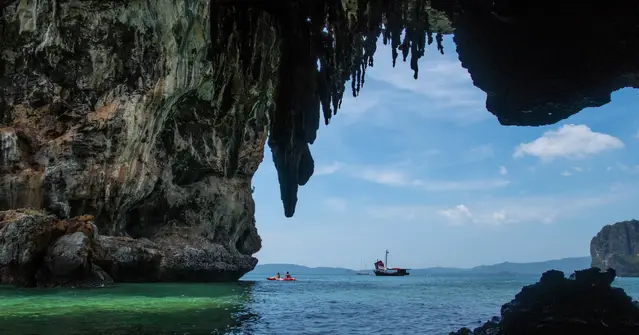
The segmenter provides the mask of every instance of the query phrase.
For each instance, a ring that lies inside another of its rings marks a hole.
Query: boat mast
[[[389,252],[386,248],[385,255],[385,267],[388,268],[388,259],[387,261]]]

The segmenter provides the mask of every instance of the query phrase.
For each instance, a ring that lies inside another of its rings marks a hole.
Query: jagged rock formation
[[[639,308],[621,288],[613,288],[609,285],[614,281],[614,270],[601,273],[598,267],[575,272],[571,279],[566,279],[563,272],[555,270],[545,272],[538,283],[524,287],[513,300],[501,306],[501,318],[496,317],[474,330],[463,328],[455,332],[451,332],[450,335],[531,335],[535,334],[554,335],[578,334],[619,335],[630,335],[639,333]]]
[[[476,0],[416,0],[394,1],[389,0],[295,1],[275,2],[261,1],[260,6],[271,13],[282,30],[282,62],[277,102],[270,124],[271,134],[269,141],[278,175],[285,214],[288,218],[294,214],[298,186],[305,184],[313,173],[313,161],[307,145],[314,142],[318,125],[319,109],[323,111],[325,123],[337,112],[344,92],[344,82],[350,78],[352,94],[356,96],[364,82],[367,65],[372,67],[378,36],[383,36],[385,43],[390,42],[394,65],[400,51],[405,61],[410,52],[410,66],[418,76],[417,61],[433,40],[433,33],[451,33],[447,23],[452,22],[458,54],[463,66],[467,68],[476,86],[487,93],[486,107],[505,125],[543,125],[555,123],[587,107],[600,106],[609,102],[611,92],[624,87],[639,87],[639,28],[635,23],[639,17],[639,9],[631,2],[616,2],[605,5],[605,12],[600,3],[564,4],[550,1]],[[436,34],[437,47],[441,53],[441,34]],[[226,0],[227,4],[247,3],[247,1]],[[406,36],[402,40],[401,31],[406,27]],[[319,62],[320,70],[314,65]]]
[[[270,121],[270,136],[268,142],[278,174],[285,216],[293,216],[297,200],[298,187],[307,183],[314,171],[314,162],[308,146],[315,141],[319,125],[320,109],[326,125],[338,109],[345,92],[345,82],[350,79],[352,96],[357,96],[365,80],[365,73],[368,66],[373,66],[378,37],[383,36],[384,45],[390,43],[394,67],[400,51],[405,62],[410,53],[410,66],[414,73],[414,79],[418,78],[418,59],[424,55],[426,46],[436,41],[437,49],[443,53],[442,33],[447,32],[444,15],[431,8],[427,1],[359,1],[355,0],[329,1],[306,1],[278,2],[265,9],[272,12],[281,30],[281,62],[279,83],[276,107]],[[407,33],[402,37],[404,29]]]
[[[56,286],[60,285],[75,286],[99,286],[112,282],[112,278],[93,262],[104,257],[94,251],[99,242],[97,227],[93,224],[91,216],[82,216],[67,220],[59,220],[54,216],[30,210],[0,212],[0,282],[26,286]],[[108,237],[113,240],[118,237]]]
[[[593,267],[608,268],[612,268],[616,269],[619,276],[626,277],[639,277],[639,221],[635,220],[630,220],[604,226],[598,234],[591,240],[590,249]]]
[[[23,208],[45,209],[61,219],[91,213],[101,234],[134,238],[126,248],[140,251],[136,269],[156,269],[158,260],[143,253],[141,238],[147,238],[161,254],[161,271],[141,271],[100,263],[101,267],[117,280],[234,280],[253,268],[257,261],[251,255],[259,250],[261,242],[255,227],[251,179],[262,159],[268,126],[272,132],[269,141],[278,170],[286,216],[293,216],[298,185],[304,184],[313,173],[313,160],[307,145],[313,142],[319,123],[320,101],[326,123],[340,105],[346,79],[353,78],[352,94],[358,94],[366,67],[371,64],[383,13],[389,13],[385,37],[395,46],[403,45],[403,57],[413,56],[412,66],[417,75],[416,60],[433,39],[429,25],[429,8],[425,4],[377,2],[374,13],[352,1],[322,5],[322,1],[274,4],[266,8],[254,5],[228,4],[200,0],[162,1],[153,3],[43,0],[36,2],[3,2],[0,60],[0,210]],[[122,246],[103,242],[99,248],[115,251]],[[411,33],[402,40],[400,34],[407,25]],[[442,16],[433,15],[433,26],[437,27]],[[434,40],[441,44],[441,33]]]
[[[212,247],[201,244],[198,249],[189,246],[189,254],[179,254],[181,240],[176,239],[176,245],[172,247],[144,238],[134,239],[127,236],[106,236],[100,235],[91,215],[86,215],[60,221],[56,216],[32,210],[10,210],[0,212],[0,282],[24,286],[86,286],[91,287],[102,286],[114,281],[123,282],[158,281],[210,281],[233,280],[237,275],[237,271],[229,271],[229,266],[241,264],[225,257],[225,251],[220,246],[214,259],[217,263],[211,266],[196,256]],[[198,276],[193,276],[192,271],[203,268],[209,269]]]
[[[214,13],[225,29],[211,33],[211,8],[206,0],[141,2],[101,1],[43,1],[17,2],[5,7],[0,30],[0,210],[19,208],[47,209],[61,219],[91,213],[101,234],[149,239],[162,254],[160,275],[152,271],[123,274],[124,267],[101,264],[116,280],[233,280],[254,268],[258,260],[251,256],[260,249],[261,243],[255,225],[251,179],[262,159],[267,132],[267,114],[273,105],[279,58],[279,43],[269,15],[259,10],[220,9]],[[102,248],[117,251],[114,257],[127,257],[121,250],[145,250],[141,240],[130,240],[129,245],[102,243]],[[142,254],[135,256],[137,269],[154,268],[157,259]]]
[[[364,83],[366,69],[373,65],[378,39],[381,35],[395,61],[401,53],[418,78],[418,60],[430,44],[442,53],[442,35],[455,30],[458,55],[478,87],[487,92],[487,107],[503,124],[534,125],[553,123],[589,106],[598,106],[608,101],[611,90],[637,85],[639,46],[636,6],[629,2],[610,5],[602,12],[597,5],[559,5],[548,1],[342,0],[192,0],[144,2],[134,1],[6,1],[0,3],[0,210],[20,208],[44,209],[62,218],[91,213],[101,234],[149,239],[163,252],[163,280],[233,279],[254,268],[261,242],[255,227],[251,179],[262,159],[266,135],[278,176],[285,217],[294,215],[298,188],[310,180],[315,166],[309,147],[316,139],[321,113],[326,124],[339,108],[349,79],[350,93],[356,96]],[[157,277],[136,275],[137,280],[151,280]],[[556,12],[539,24],[540,15]]]

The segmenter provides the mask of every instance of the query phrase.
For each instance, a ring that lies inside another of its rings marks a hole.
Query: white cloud
[[[567,170],[564,170],[561,174],[562,176],[567,177],[572,175],[572,173]]]
[[[463,224],[469,222],[476,222],[476,221],[468,208],[463,204],[461,204],[454,207],[455,208],[440,210],[439,214],[445,217],[452,223],[458,225]]]
[[[507,175],[508,174],[508,170],[507,169],[505,166],[500,166],[499,169],[499,174],[503,175]]]
[[[639,130],[635,133],[634,137],[639,139]]]
[[[325,175],[332,174],[336,172],[341,168],[341,164],[337,162],[333,162],[333,163],[326,165],[320,165],[315,169],[314,174],[315,175]]]
[[[537,196],[515,195],[504,197],[494,197],[471,200],[462,203],[445,205],[420,204],[403,205],[399,204],[389,205],[382,202],[365,204],[362,209],[357,209],[357,213],[363,213],[368,219],[386,221],[395,224],[455,225],[495,226],[517,224],[543,224],[560,223],[566,220],[588,216],[599,211],[610,204],[635,198],[637,188],[635,184],[629,185],[619,183],[603,193],[593,191],[593,195],[541,195]]]
[[[392,209],[396,219],[411,220],[422,220],[429,223],[434,220],[433,215],[444,219],[446,223],[454,225],[472,224],[477,225],[489,225],[493,226],[507,224],[518,224],[527,223],[548,224],[584,214],[587,210],[595,210],[610,203],[618,202],[622,198],[628,198],[634,194],[617,190],[612,193],[590,197],[560,196],[527,196],[486,199],[444,208],[437,209],[426,205],[420,209],[416,206],[410,206],[407,210],[403,210],[396,206]],[[400,216],[404,212],[417,213],[421,215],[412,217]],[[384,212],[385,208],[378,208],[378,212]]]
[[[370,168],[366,168],[359,173],[355,173],[353,176],[364,180],[379,184],[391,186],[398,186],[402,187],[407,186],[420,186],[422,182],[418,179],[412,179],[401,171],[379,169]]]
[[[542,223],[549,223],[554,221],[556,214],[543,208],[539,208],[535,211],[521,211],[520,208],[512,208],[506,209],[502,208],[496,209],[490,209],[490,207],[495,207],[500,205],[497,203],[490,204],[488,209],[484,209],[479,205],[473,206],[479,210],[475,211],[471,211],[465,204],[458,205],[450,209],[439,210],[439,214],[448,220],[448,223],[455,225],[469,224],[488,225],[499,225],[511,223],[526,222],[534,221]]]
[[[521,157],[527,155],[534,156],[546,161],[551,161],[556,158],[569,158],[573,159],[584,158],[607,150],[623,148],[624,146],[623,142],[617,138],[603,133],[593,132],[587,125],[581,125],[567,124],[558,129],[545,132],[543,136],[529,143],[521,143],[515,150],[514,157]]]
[[[577,172],[583,172],[583,168],[579,167],[573,167],[572,169]]]
[[[507,220],[507,216],[505,210],[504,211],[503,209],[496,212],[494,212],[491,214],[491,218],[496,222],[500,223],[505,221]]]
[[[412,177],[402,171],[394,169],[382,169],[369,167],[354,170],[351,176],[357,178],[379,184],[396,187],[412,187],[421,188],[430,191],[461,191],[486,190],[500,188],[507,186],[511,181],[502,179],[488,179],[470,180],[454,181],[432,180],[425,180]]]

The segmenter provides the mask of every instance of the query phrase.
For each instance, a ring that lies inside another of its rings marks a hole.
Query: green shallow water
[[[514,297],[523,286],[537,281],[539,276],[427,276],[413,275],[406,277],[345,276],[332,275],[316,276],[297,275],[297,282],[267,282],[264,275],[247,275],[238,283],[219,284],[123,284],[101,289],[18,289],[0,286],[0,335],[137,335],[276,334],[280,335],[317,334],[446,334],[463,326],[475,327],[499,312],[501,305]],[[639,278],[619,278],[614,285],[624,288],[634,299],[639,299]]]
[[[60,289],[47,290],[43,289],[18,290],[12,287],[0,286],[0,334],[6,335],[29,334],[65,335],[70,334],[186,334],[206,329],[208,334],[224,333],[236,326],[241,318],[237,315],[245,305],[250,291],[251,282],[209,285],[205,284],[124,284],[102,289],[80,289],[76,290]]]

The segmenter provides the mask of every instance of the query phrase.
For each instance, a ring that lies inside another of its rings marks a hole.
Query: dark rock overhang
[[[553,124],[589,107],[599,107],[610,102],[612,92],[625,87],[639,88],[639,4],[633,1],[585,2],[531,1],[497,0],[494,6],[481,5],[480,1],[460,0],[458,8],[452,20],[455,31],[454,39],[462,66],[468,69],[475,86],[487,93],[486,109],[497,117],[501,125],[534,126]]]
[[[535,126],[555,123],[588,107],[600,106],[609,102],[611,93],[623,87],[639,87],[639,9],[636,2],[613,0],[603,3],[558,3],[547,0],[300,0],[211,0],[211,36],[222,36],[233,30],[247,36],[255,32],[256,13],[267,12],[280,39],[279,84],[274,90],[276,109],[268,111],[270,135],[268,141],[278,173],[281,194],[286,216],[291,218],[296,208],[298,187],[307,183],[313,173],[314,163],[308,146],[315,142],[322,115],[326,125],[338,110],[345,92],[356,96],[364,84],[366,68],[373,65],[379,36],[391,47],[378,52],[392,52],[394,64],[397,58],[405,59],[418,78],[417,61],[429,46],[438,48],[443,34],[455,33],[454,39],[461,64],[469,71],[475,86],[487,93],[486,108],[504,125]],[[221,45],[226,39],[212,37],[211,53],[224,52]],[[256,63],[246,58],[243,66],[247,72]],[[9,4],[14,0],[0,0],[0,13]],[[247,55],[254,46],[247,42],[241,46]],[[0,78],[4,72],[4,66],[0,60]],[[0,20],[0,30],[4,29],[4,20]],[[406,30],[406,40],[400,36]]]
[[[497,117],[501,125],[536,126],[553,124],[588,107],[597,107],[609,103],[611,92],[626,87],[639,87],[639,12],[637,4],[631,1],[560,3],[550,1],[480,0],[404,0],[317,0],[303,1],[258,2],[278,18],[283,40],[280,86],[278,90],[277,108],[272,114],[269,143],[277,170],[286,217],[294,215],[298,186],[304,185],[312,175],[314,163],[308,146],[315,141],[321,107],[326,125],[339,108],[345,89],[345,83],[350,79],[352,95],[356,96],[364,83],[366,67],[372,66],[378,37],[382,36],[393,55],[393,66],[400,53],[405,61],[410,54],[410,65],[418,78],[417,60],[424,54],[424,48],[432,43],[434,34],[439,49],[442,34],[453,33],[443,21],[452,22],[459,59],[470,74],[475,86],[487,93],[486,108]],[[258,1],[241,1],[245,7]],[[406,41],[399,37],[406,28]],[[239,1],[223,0],[228,5]],[[321,67],[318,71],[315,65],[319,60]]]
[[[241,12],[249,13],[257,9],[267,11],[273,19],[281,39],[279,83],[275,93],[276,109],[270,112],[269,130],[270,134],[268,142],[277,172],[286,217],[292,217],[296,208],[298,187],[307,183],[314,171],[314,162],[309,147],[316,139],[321,114],[326,125],[337,112],[346,91],[346,82],[350,81],[349,93],[356,97],[365,82],[365,73],[368,67],[372,67],[379,37],[383,38],[384,44],[390,44],[394,66],[398,58],[409,63],[416,80],[419,74],[418,59],[422,57],[427,46],[434,45],[443,54],[443,34],[452,33],[449,19],[445,12],[432,8],[430,1],[354,0],[266,1],[252,0],[214,0],[211,17],[220,19],[226,11],[234,13]],[[226,29],[245,29],[237,22],[232,28],[229,24]],[[211,23],[212,30],[220,29],[218,23]],[[220,32],[214,31],[212,36]]]

